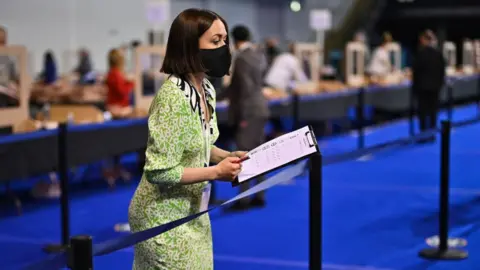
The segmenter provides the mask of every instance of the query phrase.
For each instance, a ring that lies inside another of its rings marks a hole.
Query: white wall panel
[[[8,28],[10,43],[26,45],[34,59],[30,62],[35,63],[36,72],[41,70],[43,53],[49,48],[55,52],[60,68],[64,62],[61,58],[65,51],[74,51],[81,47],[87,47],[91,52],[95,68],[99,70],[106,70],[106,56],[109,49],[135,39],[147,42],[147,32],[151,27],[145,17],[145,4],[147,0],[12,0],[1,0],[0,15],[0,25],[4,25]],[[329,7],[334,9],[334,21],[339,22],[336,10],[345,10],[345,3],[350,5],[353,0],[345,0],[340,4],[340,0],[303,0],[303,11],[296,13],[289,11],[289,0],[171,0],[171,19],[187,8],[210,8],[222,15],[232,27],[238,24],[243,24],[251,28],[255,41],[260,41],[269,36],[276,36],[284,40],[314,41],[314,34],[308,29],[308,8],[316,8]],[[76,63],[76,59],[71,58],[72,65]]]

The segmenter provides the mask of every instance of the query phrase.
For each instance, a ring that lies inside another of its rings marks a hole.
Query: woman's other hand
[[[224,179],[228,180],[233,181],[241,171],[241,167],[240,158],[238,157],[227,157],[215,166],[217,177],[217,179]]]
[[[248,152],[244,151],[235,151],[230,154],[231,157],[235,157],[242,158],[246,156]]]

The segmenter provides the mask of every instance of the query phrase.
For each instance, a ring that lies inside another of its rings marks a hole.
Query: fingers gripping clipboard
[[[289,165],[295,162],[315,154],[319,154],[319,150],[317,141],[313,131],[309,125],[304,127],[283,135],[265,143],[259,146],[247,153],[249,158],[242,163],[242,170],[232,185],[235,186],[278,169]]]

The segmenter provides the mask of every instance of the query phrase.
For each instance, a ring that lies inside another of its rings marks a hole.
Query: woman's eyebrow
[[[225,37],[228,35],[226,34],[217,33],[212,36],[213,38],[218,37],[220,38]]]

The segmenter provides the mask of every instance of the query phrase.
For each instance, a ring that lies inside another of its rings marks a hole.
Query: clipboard
[[[242,164],[242,171],[232,183],[232,186],[237,186],[259,177],[297,162],[313,155],[319,154],[320,152],[315,135],[311,126],[306,126],[304,127],[278,137],[263,144],[248,152],[249,159],[244,161]]]

